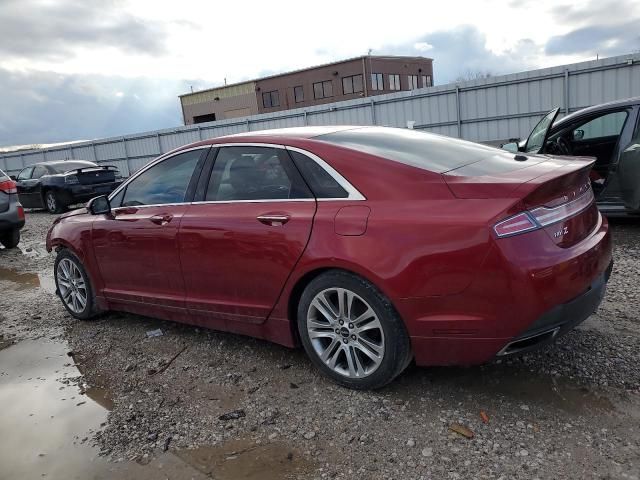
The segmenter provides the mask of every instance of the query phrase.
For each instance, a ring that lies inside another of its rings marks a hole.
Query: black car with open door
[[[77,160],[69,161],[60,161],[42,162],[25,168],[18,174],[16,181],[19,200],[25,208],[45,208],[51,213],[61,213],[70,205],[86,202],[96,196],[109,194],[122,183],[122,178],[116,166],[100,166],[92,162]]]
[[[572,156],[588,156],[596,159],[590,175],[592,185],[598,206],[602,212],[608,215],[618,215],[623,214],[640,215],[640,97],[607,103],[583,109],[557,120],[560,109],[556,108],[543,117],[525,141],[504,144],[502,148],[511,151]]]

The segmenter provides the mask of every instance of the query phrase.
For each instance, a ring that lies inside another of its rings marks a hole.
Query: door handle
[[[150,221],[158,225],[165,225],[169,223],[173,218],[173,215],[167,214],[163,214],[165,215],[156,215],[149,217]]]
[[[282,226],[290,220],[290,216],[282,214],[265,214],[257,217],[257,220],[266,225],[273,226]]]

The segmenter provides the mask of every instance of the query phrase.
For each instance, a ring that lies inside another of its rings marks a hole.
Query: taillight
[[[522,213],[518,214],[511,217],[498,223],[494,226],[494,230],[499,237],[503,237],[522,233],[539,228],[526,211]]]
[[[7,180],[5,181],[0,181],[0,191],[2,191],[7,194],[16,194],[17,192],[16,183],[12,180]]]
[[[20,204],[17,208],[17,212],[19,220],[24,220],[25,218],[25,214],[24,209]]]
[[[504,237],[518,234],[538,229],[559,222],[563,221],[581,212],[587,208],[593,203],[594,199],[593,191],[589,188],[583,195],[574,200],[555,207],[538,207],[528,211],[522,212],[499,222],[494,226],[494,230],[498,237]]]

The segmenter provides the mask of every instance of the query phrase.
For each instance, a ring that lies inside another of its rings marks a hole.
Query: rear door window
[[[235,147],[224,147],[220,149],[216,158],[204,201],[272,200],[286,200],[312,198],[312,195],[292,163],[286,151],[282,149],[265,147],[239,146]]]
[[[159,205],[184,203],[191,180],[204,150],[197,149],[170,157],[153,166],[135,178],[127,186],[121,206]]]

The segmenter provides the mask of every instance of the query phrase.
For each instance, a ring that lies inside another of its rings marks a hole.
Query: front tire
[[[15,248],[19,244],[20,240],[20,230],[17,228],[14,229],[1,235],[0,236],[0,242],[5,248],[10,249]]]
[[[412,356],[409,339],[403,322],[389,300],[370,282],[347,272],[337,270],[325,273],[312,280],[305,289],[298,305],[297,317],[299,333],[304,347],[309,357],[322,373],[341,385],[355,389],[376,389],[388,384],[406,368]]]
[[[49,213],[56,214],[64,212],[65,208],[60,199],[58,195],[52,190],[47,190],[44,197],[45,203],[45,207]]]
[[[67,249],[63,249],[58,252],[54,266],[54,275],[56,287],[56,291],[67,311],[74,317],[82,320],[86,320],[94,317],[99,313],[96,303],[94,290],[89,277],[81,262],[77,256]]]

